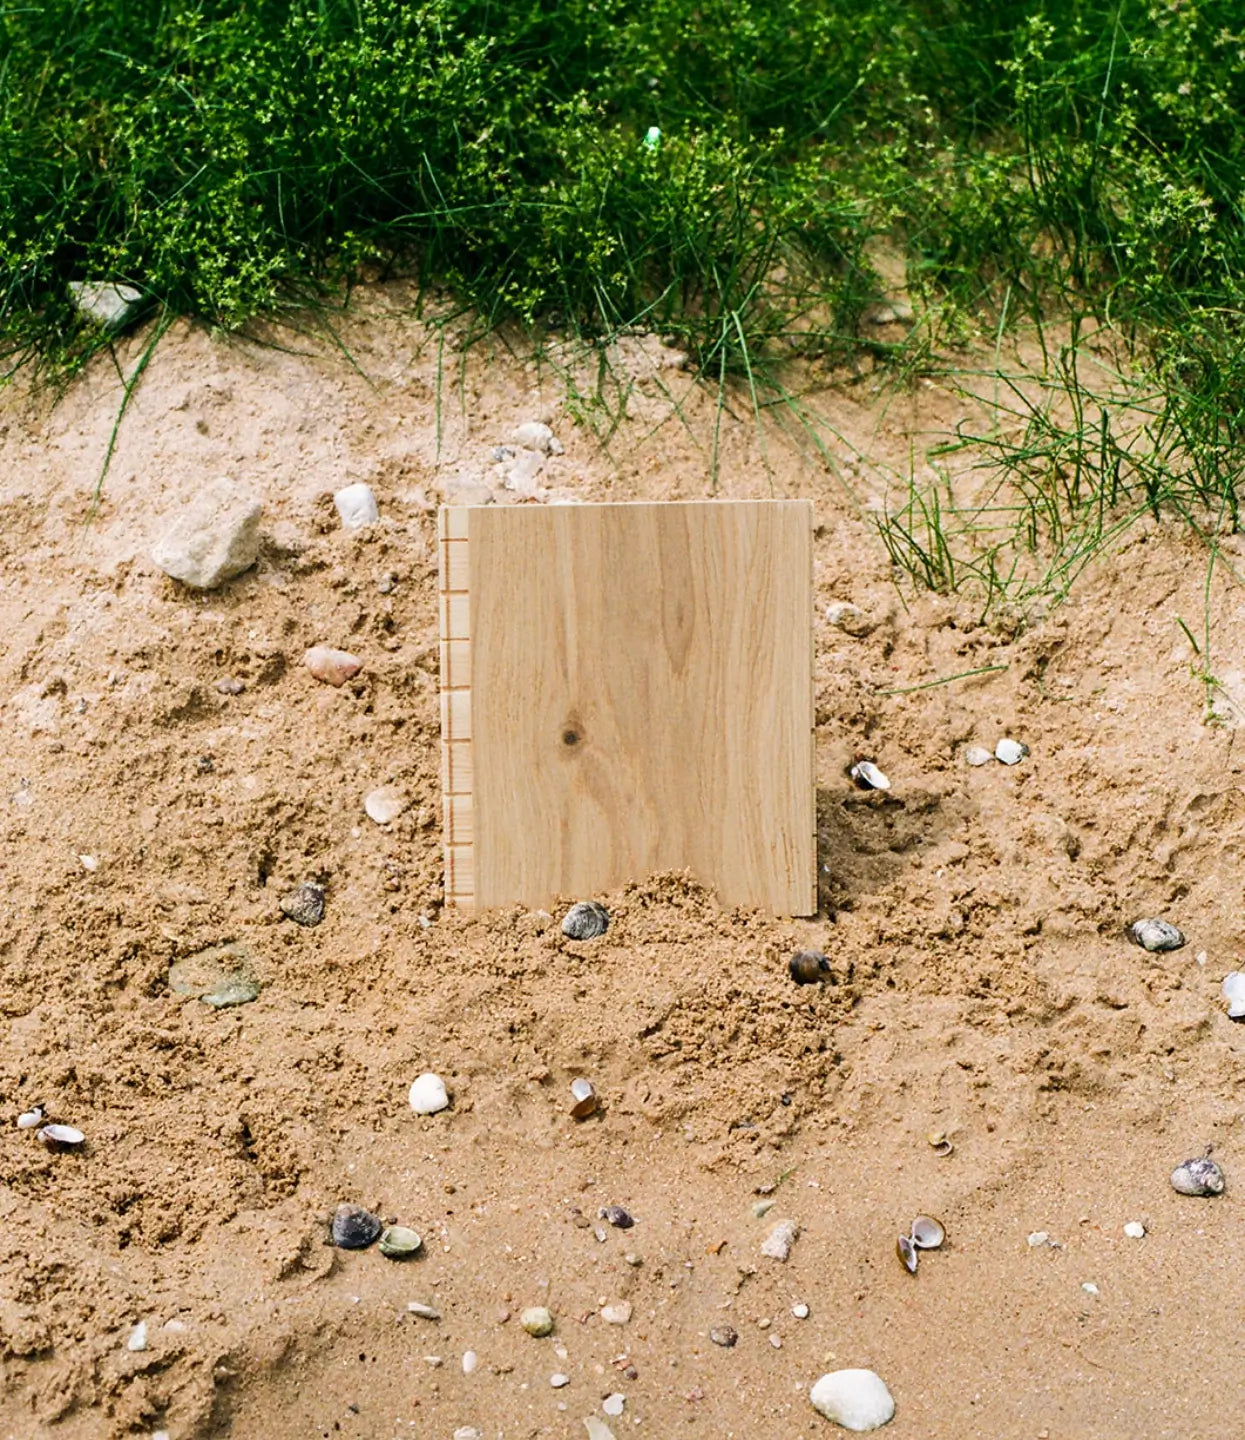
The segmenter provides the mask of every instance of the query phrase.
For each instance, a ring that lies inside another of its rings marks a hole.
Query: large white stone
[[[262,506],[256,495],[226,477],[205,483],[152,548],[152,557],[161,571],[192,588],[213,589],[257,563],[260,543],[259,528]]]
[[[139,290],[125,284],[102,282],[70,282],[68,287],[71,298],[80,312],[109,332],[115,332],[124,328],[141,314],[146,304],[145,298]]]
[[[809,1398],[815,1409],[826,1418],[850,1431],[863,1432],[877,1429],[891,1420],[895,1411],[894,1401],[886,1385],[876,1373],[866,1369],[845,1369],[823,1375],[812,1388]]]
[[[360,482],[345,487],[334,494],[334,503],[344,529],[361,529],[379,522],[379,512],[374,493],[366,483]]]

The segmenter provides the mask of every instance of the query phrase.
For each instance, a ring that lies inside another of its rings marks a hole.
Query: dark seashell
[[[830,962],[823,953],[805,949],[793,955],[789,962],[789,972],[792,979],[798,986],[822,982],[830,970]]]
[[[381,1234],[382,1226],[379,1218],[355,1204],[344,1203],[338,1206],[332,1221],[331,1232],[334,1245],[346,1249],[363,1249],[374,1243]]]
[[[281,912],[303,927],[314,927],[320,924],[325,914],[325,890],[323,886],[312,882],[307,882],[282,896],[279,901]]]
[[[1208,1157],[1204,1156],[1188,1160],[1174,1170],[1170,1178],[1172,1186],[1179,1193],[1192,1196],[1209,1196],[1221,1194],[1227,1182],[1222,1168]]]
[[[902,1235],[896,1241],[896,1252],[901,1262],[909,1272],[915,1274],[918,1267],[918,1248],[910,1237]]]
[[[609,922],[609,912],[601,905],[595,902],[577,902],[567,913],[562,922],[562,932],[567,937],[576,940],[587,940],[599,937],[606,932]]]
[[[616,1205],[610,1205],[599,1209],[598,1217],[607,1221],[611,1226],[621,1229],[630,1229],[635,1223],[633,1216],[623,1207]]]

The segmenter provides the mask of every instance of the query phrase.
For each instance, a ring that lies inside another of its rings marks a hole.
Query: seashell
[[[325,914],[325,887],[313,882],[307,882],[280,897],[279,905],[283,914],[301,926],[310,928],[320,925]]]
[[[945,1228],[940,1221],[932,1217],[922,1215],[915,1218],[911,1227],[911,1241],[917,1249],[937,1249],[946,1241]]]
[[[852,765],[847,773],[858,788],[866,790],[877,790],[886,791],[891,788],[891,782],[873,761],[863,760]]]
[[[362,660],[348,652],[328,646],[313,646],[305,652],[304,663],[315,679],[339,688],[360,672],[363,666]]]
[[[823,953],[810,950],[801,950],[791,957],[788,967],[791,978],[798,985],[803,985],[821,982],[830,970],[830,962]]]
[[[1129,1221],[1123,1227],[1123,1232],[1127,1237],[1137,1239],[1144,1238],[1147,1232],[1144,1223],[1137,1221]]]
[[[899,1235],[896,1244],[896,1252],[901,1262],[909,1272],[915,1274],[917,1270],[919,1257],[918,1248],[909,1236]]]
[[[602,1400],[601,1407],[604,1414],[611,1417],[617,1417],[622,1415],[625,1407],[625,1396],[618,1392],[613,1392]]]
[[[83,1144],[86,1138],[83,1132],[67,1125],[55,1124],[48,1124],[38,1131],[38,1137],[48,1150],[54,1153],[75,1149]]]
[[[629,1323],[633,1312],[633,1307],[630,1301],[619,1301],[602,1307],[599,1313],[602,1320],[608,1324],[619,1326]]]
[[[712,1343],[724,1348],[732,1348],[737,1344],[739,1337],[737,1330],[729,1324],[712,1328],[709,1333],[709,1337]]]
[[[823,1375],[810,1390],[810,1402],[821,1415],[848,1430],[858,1432],[873,1430],[885,1424],[893,1417],[895,1410],[894,1400],[885,1384],[875,1372],[862,1369],[846,1369]]]
[[[613,1228],[628,1229],[634,1226],[635,1222],[633,1217],[624,1207],[617,1205],[609,1205],[598,1210],[598,1218],[606,1220]]]
[[[388,1258],[399,1259],[406,1258],[417,1253],[422,1247],[422,1239],[418,1233],[408,1227],[394,1225],[386,1228],[380,1236],[379,1246],[380,1252]]]
[[[467,1350],[462,1356],[461,1365],[464,1376],[473,1374],[478,1367],[478,1358],[477,1353],[471,1350]]]
[[[520,1321],[523,1328],[529,1335],[538,1338],[548,1336],[554,1328],[554,1321],[551,1313],[546,1307],[528,1307],[521,1312]]]
[[[16,1122],[17,1127],[23,1129],[35,1128],[44,1121],[45,1112],[42,1106],[36,1106],[18,1116]]]
[[[944,1158],[953,1153],[954,1148],[953,1144],[944,1131],[936,1130],[928,1132],[926,1139],[939,1158]]]
[[[1050,1242],[1050,1237],[1049,1232],[1043,1231],[1036,1231],[1030,1233],[1027,1238],[1027,1243],[1030,1248],[1039,1248],[1047,1246]]]
[[[387,824],[400,817],[409,806],[410,801],[406,793],[396,786],[385,785],[372,790],[365,795],[363,804],[365,812],[374,823],[382,825]]]
[[[1019,763],[1030,754],[1029,747],[1021,742],[1008,738],[999,741],[994,752],[995,758],[1006,765],[1013,766]]]
[[[332,1243],[339,1248],[350,1249],[363,1249],[374,1243],[381,1234],[382,1226],[378,1218],[361,1207],[350,1203],[343,1203],[338,1206],[331,1223]]]
[[[581,1077],[572,1081],[570,1088],[574,1102],[570,1112],[573,1118],[582,1119],[594,1113],[598,1104],[596,1092],[591,1082]]]
[[[424,1072],[412,1083],[409,1093],[409,1102],[412,1109],[416,1114],[429,1115],[437,1113],[447,1108],[450,1102],[444,1081],[438,1076],[430,1072]]]
[[[1133,942],[1150,952],[1170,951],[1183,947],[1187,939],[1179,928],[1164,920],[1151,918],[1145,918],[1134,922],[1130,927],[1128,933]]]
[[[1228,1002],[1227,1013],[1231,1019],[1245,1019],[1245,972],[1233,971],[1226,976],[1222,984],[1221,993]]]
[[[976,767],[984,766],[996,758],[995,753],[981,746],[970,746],[964,752],[964,760],[969,766]]]
[[[791,1313],[795,1319],[808,1319],[810,1312],[810,1308],[806,1303],[800,1302],[795,1304],[791,1308]]]
[[[1172,1186],[1178,1193],[1193,1196],[1210,1196],[1222,1193],[1226,1183],[1224,1172],[1219,1165],[1206,1155],[1186,1161],[1175,1169],[1170,1177]]]
[[[571,907],[562,921],[562,933],[569,938],[576,940],[589,940],[604,934],[608,927],[610,917],[607,910],[601,905],[595,902],[578,902]]]

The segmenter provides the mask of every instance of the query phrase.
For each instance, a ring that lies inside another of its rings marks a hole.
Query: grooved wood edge
[[[446,904],[463,909],[474,909],[475,889],[472,838],[473,803],[471,741],[471,654],[467,551],[467,512],[462,508],[441,507],[438,513],[439,609],[441,710],[441,762]]]

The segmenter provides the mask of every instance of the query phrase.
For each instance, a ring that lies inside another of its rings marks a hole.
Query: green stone
[[[220,1009],[249,1003],[258,998],[260,987],[256,982],[247,978],[239,977],[234,979],[223,981],[199,997],[208,1005]]]

